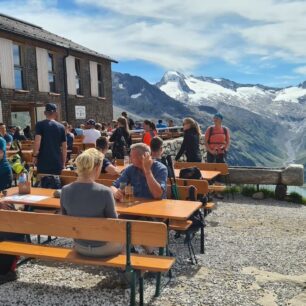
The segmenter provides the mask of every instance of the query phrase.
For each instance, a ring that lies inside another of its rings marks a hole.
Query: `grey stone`
[[[253,199],[259,200],[263,200],[265,197],[263,192],[256,192],[258,193],[254,193],[252,196]]]

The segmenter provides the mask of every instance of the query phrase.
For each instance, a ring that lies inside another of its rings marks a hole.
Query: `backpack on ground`
[[[188,167],[190,168],[185,168],[180,170],[179,178],[184,179],[202,179],[202,177],[200,169],[196,167]]]

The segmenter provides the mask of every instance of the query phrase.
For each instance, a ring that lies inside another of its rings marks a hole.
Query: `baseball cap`
[[[85,123],[88,125],[93,125],[93,127],[96,123],[94,119],[90,119]]]
[[[46,104],[45,109],[46,112],[50,112],[52,113],[57,111],[57,107],[56,104],[51,103],[47,103],[49,104]]]
[[[222,120],[223,120],[223,115],[219,112],[215,114],[214,117],[214,118],[218,118]]]

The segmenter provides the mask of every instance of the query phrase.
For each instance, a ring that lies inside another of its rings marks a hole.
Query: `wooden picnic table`
[[[156,200],[135,198],[131,203],[125,203],[117,202],[116,209],[118,214],[147,217],[182,221],[186,220],[196,211],[202,206],[201,202],[193,201],[195,202],[168,199]],[[50,189],[36,188],[32,187],[30,196],[42,196],[46,198],[37,201],[37,199],[26,196],[18,199],[18,191],[18,187],[14,187],[7,190],[7,197],[0,199],[8,201],[12,203],[38,207],[43,208],[60,209],[60,198],[53,198],[54,189]],[[12,196],[17,196],[13,199]],[[7,198],[10,197],[9,200]]]
[[[18,154],[19,151],[17,150],[7,150],[6,153],[6,157],[8,158],[16,154]]]

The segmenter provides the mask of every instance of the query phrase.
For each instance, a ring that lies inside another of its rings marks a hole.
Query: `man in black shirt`
[[[58,116],[56,104],[48,103],[45,108],[45,113],[46,119],[37,123],[35,129],[35,135],[33,160],[34,164],[37,164],[37,169],[38,173],[42,173],[58,175],[60,174],[65,165],[67,153],[67,144],[66,139],[65,130],[64,126],[56,121]]]

